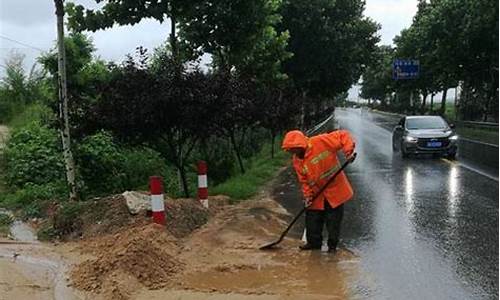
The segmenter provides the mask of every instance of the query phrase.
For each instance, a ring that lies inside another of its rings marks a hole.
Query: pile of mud
[[[147,224],[147,220],[145,217],[146,212],[136,215],[131,215],[127,207],[124,197],[120,194],[101,198],[97,198],[85,204],[85,208],[81,216],[80,215],[82,225],[80,231],[72,234],[69,238],[73,238],[79,236],[83,238],[98,237],[107,234],[113,234],[118,232],[129,226],[137,226],[143,224]]]
[[[154,224],[149,224],[104,237],[85,242],[82,248],[83,252],[87,252],[97,258],[85,261],[74,268],[71,275],[73,285],[82,290],[98,293],[110,293],[115,298],[125,298],[119,295],[124,292],[116,286],[117,282],[125,282],[122,278],[130,278],[126,282],[138,282],[151,289],[157,289],[168,285],[171,277],[183,268],[183,264],[175,258],[179,251],[179,246],[176,238],[169,234],[164,227]]]
[[[123,196],[120,194],[92,200],[86,206],[84,211],[80,217],[80,224],[79,229],[66,237],[67,239],[82,238],[84,239],[102,236],[106,234],[114,234],[129,228],[149,224],[151,221],[150,211],[143,211],[136,215],[130,214]],[[166,226],[170,233],[176,237],[185,237],[196,229],[201,227],[208,221],[209,217],[214,215],[221,211],[229,202],[229,198],[225,196],[211,196],[209,199],[210,207],[208,210],[203,207],[200,202],[194,199],[172,199],[165,196],[165,202]]]
[[[223,210],[229,203],[229,198],[225,196],[214,196],[209,198],[209,208],[208,210],[203,207],[199,201],[192,199],[166,199],[165,204],[166,226],[172,235],[179,238],[185,237],[208,222],[209,217],[213,216]]]
[[[222,196],[209,197],[210,209],[206,209],[196,199],[171,199],[166,197],[165,202],[166,226],[160,226],[152,223],[150,212],[144,211],[136,215],[131,215],[128,210],[123,196],[118,195],[97,199],[89,207],[81,217],[82,222],[81,233],[82,240],[77,248],[84,254],[94,257],[79,264],[71,272],[72,285],[79,289],[92,293],[103,294],[105,298],[126,299],[133,289],[140,289],[142,285],[150,289],[156,289],[164,287],[170,284],[172,276],[182,270],[185,264],[177,258],[182,247],[179,239],[187,236],[208,222],[210,217],[224,210],[229,202],[228,197]]]

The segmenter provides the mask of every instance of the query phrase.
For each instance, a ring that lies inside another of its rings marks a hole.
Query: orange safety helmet
[[[288,150],[292,148],[301,148],[306,149],[308,144],[308,139],[304,134],[304,133],[298,130],[294,130],[286,133],[282,145],[282,149],[284,150]]]

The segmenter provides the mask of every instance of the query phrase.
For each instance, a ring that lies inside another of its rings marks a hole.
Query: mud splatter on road
[[[0,240],[0,299],[35,299],[46,300],[53,299],[60,300],[84,299],[81,295],[68,286],[68,284],[66,272],[68,268],[66,257],[62,254],[64,248],[56,249],[53,246],[40,243],[16,243],[6,240]]]

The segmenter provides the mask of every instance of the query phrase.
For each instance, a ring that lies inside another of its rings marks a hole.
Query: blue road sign
[[[408,60],[396,59],[393,63],[393,79],[398,80],[413,79],[418,78],[420,70],[420,64],[418,60]]]

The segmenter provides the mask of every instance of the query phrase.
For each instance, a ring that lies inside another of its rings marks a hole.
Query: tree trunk
[[[178,166],[178,170],[180,178],[183,191],[185,197],[188,198],[190,197],[189,188],[188,184],[187,179],[186,173],[183,165],[179,165],[181,166]]]
[[[423,98],[421,108],[421,113],[424,113],[425,112],[426,100],[428,95],[427,93],[423,93]]]
[[[306,123],[306,110],[305,106],[306,102],[306,93],[304,90],[302,93],[301,109],[301,113],[300,128],[304,130],[305,130],[306,126],[305,121]]]
[[[443,91],[441,102],[440,112],[443,116],[445,114],[446,106],[446,102],[447,90],[449,89],[445,88]]]
[[[271,156],[272,160],[274,158],[275,148],[275,136],[276,136],[273,131],[271,134],[272,135],[271,140]]]
[[[176,23],[176,19],[173,15],[170,17],[171,21],[171,25],[170,42],[172,53],[172,55],[175,61],[177,62],[178,56],[177,50]]]
[[[71,143],[69,125],[67,88],[66,69],[66,60],[64,40],[64,11],[63,0],[54,0],[56,6],[58,43],[58,77],[59,99],[59,115],[60,129],[59,127],[63,149],[63,156],[65,164],[67,181],[70,193],[70,200],[75,201],[77,200],[77,191],[75,177],[75,165],[71,149]]]
[[[489,110],[490,105],[491,101],[491,100],[493,96],[491,92],[488,91],[485,93],[487,96],[486,102],[483,109],[483,116],[482,121],[485,122],[488,120]]]
[[[413,111],[414,105],[414,101],[413,96],[414,98],[413,91],[411,91],[410,94],[410,111]]]
[[[430,106],[430,110],[432,115],[434,100],[434,96],[435,96],[434,92],[432,94],[431,92]]]
[[[241,173],[244,174],[245,172],[245,171],[242,160],[240,152],[237,145],[236,140],[234,136],[234,132],[232,132],[230,136],[231,142],[233,146],[233,148],[237,157],[238,162],[240,167]]]

